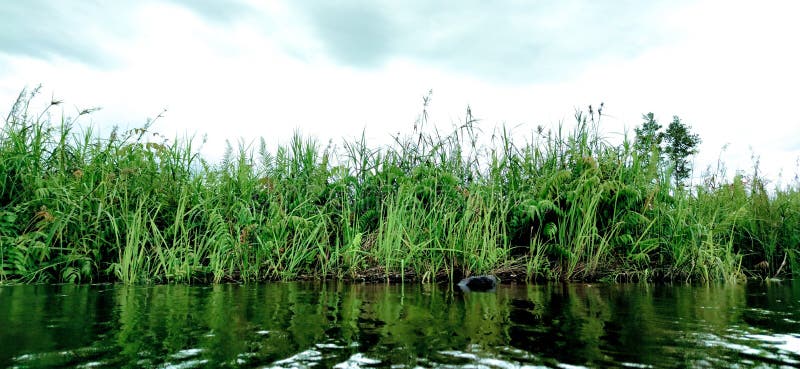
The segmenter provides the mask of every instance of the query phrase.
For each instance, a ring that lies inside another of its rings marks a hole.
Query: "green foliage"
[[[668,164],[675,182],[675,187],[680,188],[691,173],[691,164],[688,158],[697,153],[697,147],[701,142],[699,135],[691,133],[689,127],[681,121],[678,116],[674,116],[673,120],[665,131],[661,131],[662,126],[657,122],[653,112],[643,115],[644,122],[634,130],[636,135],[634,147],[640,166],[651,176],[657,175],[658,168],[667,169],[664,164]],[[666,155],[667,162],[662,162],[662,153]]]
[[[210,164],[198,157],[191,140],[166,139],[151,130],[153,119],[140,128],[114,132],[102,139],[89,128],[76,132],[77,120],[90,111],[52,123],[48,110],[60,102],[51,102],[40,115],[28,113],[35,91],[21,94],[0,134],[0,281],[63,282],[186,283],[310,278],[399,279],[410,277],[426,281],[490,272],[529,279],[615,279],[738,280],[743,276],[768,277],[800,271],[800,197],[797,184],[770,192],[757,172],[725,182],[723,173],[710,173],[695,193],[681,190],[688,165],[679,163],[695,152],[699,139],[676,117],[665,133],[650,113],[633,140],[614,146],[598,137],[596,115],[577,112],[574,131],[537,129],[530,143],[514,143],[508,130],[496,131],[487,147],[478,144],[476,121],[468,108],[465,121],[447,135],[425,132],[426,111],[411,135],[396,137],[394,144],[372,149],[363,139],[323,147],[298,135],[271,152],[262,140],[256,149],[243,143],[230,147],[220,163]]]
[[[656,153],[656,158],[660,158],[660,152],[664,134],[660,131],[662,127],[656,120],[654,114],[651,112],[642,116],[644,121],[639,127],[635,128],[635,138],[634,147],[637,153],[642,159],[646,167],[652,153]]]
[[[666,144],[664,151],[674,167],[674,178],[676,183],[676,187],[680,187],[684,180],[689,177],[691,170],[691,164],[688,157],[697,153],[697,146],[702,142],[697,134],[691,134],[688,126],[682,122],[678,116],[674,116],[672,121],[665,132],[664,137]]]

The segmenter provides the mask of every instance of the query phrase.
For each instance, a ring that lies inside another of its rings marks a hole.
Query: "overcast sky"
[[[652,111],[665,127],[676,114],[704,139],[696,165],[702,169],[722,155],[731,171],[751,169],[753,152],[761,158],[761,168],[775,181],[782,168],[784,184],[795,176],[800,148],[800,46],[800,1],[673,0],[669,1],[477,1],[242,1],[186,0],[92,1],[0,0],[0,112],[4,117],[21,89],[43,84],[43,103],[52,96],[64,100],[67,115],[86,107],[103,107],[83,122],[104,130],[115,125],[132,129],[167,107],[168,111],[153,129],[167,135],[209,135],[202,152],[212,158],[222,155],[225,139],[252,141],[262,135],[270,144],[287,143],[295,129],[324,143],[360,136],[363,129],[373,145],[389,142],[392,134],[410,131],[422,107],[422,97],[432,89],[431,121],[444,131],[463,118],[467,104],[488,136],[496,125],[506,124],[523,140],[537,124],[549,127],[571,123],[575,110],[605,102],[601,131],[612,140],[641,123],[641,114]]]

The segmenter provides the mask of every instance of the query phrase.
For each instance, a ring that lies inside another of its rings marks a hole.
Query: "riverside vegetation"
[[[469,109],[464,123],[447,135],[423,133],[422,127],[384,147],[369,147],[364,139],[346,142],[338,148],[295,135],[288,144],[270,152],[262,140],[256,149],[244,145],[229,150],[218,164],[201,159],[191,140],[167,140],[151,131],[151,120],[141,128],[100,137],[89,128],[78,129],[78,120],[90,110],[53,122],[47,109],[60,103],[55,100],[39,113],[30,112],[37,90],[22,93],[5,120],[0,137],[0,282],[97,282],[150,283],[285,280],[304,278],[451,280],[480,273],[495,273],[505,279],[738,281],[748,277],[783,277],[800,270],[800,198],[798,181],[772,189],[758,173],[757,160],[752,173],[727,176],[723,166],[705,172],[699,185],[688,186],[689,160],[699,140],[676,116],[665,132],[650,113],[634,134],[615,146],[597,134],[601,111],[577,112],[575,130],[534,131],[529,142],[518,144],[505,129],[492,137],[490,144],[481,144]],[[418,124],[426,124],[425,109]]]

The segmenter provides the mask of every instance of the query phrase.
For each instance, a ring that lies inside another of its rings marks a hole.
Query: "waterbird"
[[[492,275],[484,275],[480,276],[476,276],[470,277],[463,279],[457,284],[460,289],[464,292],[491,292],[495,290],[496,286],[499,282],[499,280],[496,276]]]

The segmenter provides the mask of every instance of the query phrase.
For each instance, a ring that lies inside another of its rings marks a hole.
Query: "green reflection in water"
[[[482,365],[488,367],[535,365],[550,367],[566,364],[591,367],[633,365],[660,367],[765,367],[800,364],[800,283],[762,284],[706,286],[625,284],[619,285],[562,284],[502,286],[494,293],[460,294],[448,286],[287,283],[242,286],[238,285],[129,287],[112,285],[88,286],[0,286],[0,367],[65,367],[70,366],[123,367],[332,367],[340,363],[358,367],[421,366],[425,367]]]

